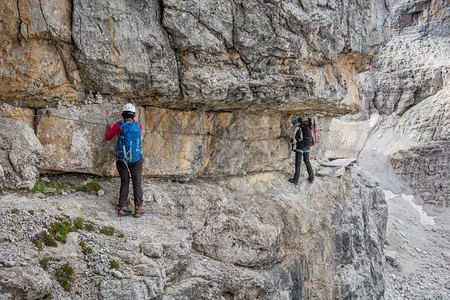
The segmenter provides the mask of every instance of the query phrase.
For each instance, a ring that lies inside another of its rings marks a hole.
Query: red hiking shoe
[[[132,211],[130,210],[128,210],[124,208],[120,208],[119,210],[118,208],[118,215],[121,216],[127,216],[132,214]]]
[[[296,185],[299,185],[299,182],[294,182],[294,179],[290,178],[289,181],[290,182]]]
[[[140,216],[144,215],[144,211],[141,207],[137,206],[136,205],[135,210],[134,217],[137,218],[142,217]]]

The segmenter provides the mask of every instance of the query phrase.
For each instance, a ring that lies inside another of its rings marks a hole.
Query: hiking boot
[[[124,216],[131,215],[132,213],[132,211],[127,209],[125,208],[127,207],[121,207],[123,208],[119,208],[118,211],[118,215],[120,216]]]
[[[137,206],[136,206],[134,216],[136,218],[142,217],[140,216],[144,215],[144,211],[141,207]]]
[[[299,182],[295,182],[294,179],[290,178],[289,181],[290,182],[296,185],[299,185]]]
[[[309,178],[309,181],[310,183],[314,183],[314,179],[310,180]]]

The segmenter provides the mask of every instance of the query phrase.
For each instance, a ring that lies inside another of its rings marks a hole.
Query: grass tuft
[[[114,269],[119,270],[120,266],[119,262],[116,260],[111,260],[110,263],[110,269]]]
[[[49,265],[49,261],[50,261],[48,257],[46,257],[42,258],[39,262],[39,264],[44,270],[48,270]]]
[[[86,193],[94,193],[98,192],[101,188],[99,184],[96,182],[91,182],[87,184],[82,186],[78,187],[75,188],[76,191],[80,191]]]
[[[57,279],[57,280],[65,291],[70,291],[73,285],[74,277],[74,270],[70,265],[69,263],[65,263],[57,269],[55,274]]]
[[[102,233],[106,235],[110,236],[114,235],[115,231],[115,228],[113,227],[104,227],[99,231]]]
[[[90,254],[94,251],[93,250],[91,247],[86,247],[82,249],[82,253],[85,255]]]
[[[28,192],[33,193],[33,194],[37,192],[39,192],[43,193],[43,192],[45,188],[45,183],[39,180],[37,181],[36,181],[32,189],[29,189]]]
[[[39,251],[42,251],[43,249],[44,244],[42,240],[40,239],[36,239],[34,240],[33,241],[33,242]]]
[[[83,228],[84,219],[79,217],[77,217],[74,221],[74,226],[76,230],[79,230]]]

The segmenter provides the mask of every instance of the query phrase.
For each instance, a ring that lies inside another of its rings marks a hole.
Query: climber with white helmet
[[[132,210],[127,209],[127,201],[129,190],[130,175],[133,183],[134,200],[135,210],[134,217],[141,217],[144,213],[142,206],[143,201],[142,178],[143,163],[144,161],[141,146],[141,140],[142,126],[134,120],[136,111],[135,105],[128,103],[123,106],[122,113],[123,120],[116,123],[108,123],[109,128],[105,137],[106,141],[110,141],[114,136],[118,136],[116,154],[116,166],[121,179],[121,183],[118,207],[118,216],[132,215]]]

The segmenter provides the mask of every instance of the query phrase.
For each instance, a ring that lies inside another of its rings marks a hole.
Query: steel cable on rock
[[[108,126],[108,123],[103,123],[88,121],[80,119],[69,118],[56,115],[52,115],[48,112],[44,114],[22,115],[17,116],[11,115],[0,115],[0,118],[7,118],[30,117],[50,117],[82,123],[86,123],[88,124]],[[145,137],[146,133],[151,133],[155,132],[160,133],[165,133],[181,135],[206,136],[217,136],[219,135],[208,132],[206,133],[179,132],[175,131],[170,131],[154,129],[143,129],[143,138],[141,142],[142,150],[145,145]],[[279,136],[272,138],[260,138],[252,141],[262,141],[285,139],[287,137]],[[222,135],[221,139],[232,141],[245,141],[245,139],[241,139],[228,137],[223,137]],[[168,138],[164,137],[164,139],[169,140]],[[251,142],[252,140],[246,140]],[[140,119],[140,116],[137,118]]]
[[[0,118],[10,118],[33,117],[49,117],[67,120],[82,123],[107,126],[109,123],[103,123],[88,121],[80,119],[77,119],[55,115],[48,113],[43,114],[23,115],[0,115]],[[143,129],[142,131],[145,133],[150,133],[154,132],[161,133],[165,133],[182,135],[205,136],[218,136],[218,135],[210,132],[202,133],[174,131],[154,129]],[[277,137],[271,138],[258,138],[257,141],[276,140],[284,137],[281,136]],[[220,138],[228,140],[246,140],[242,139],[227,137],[222,137]]]

